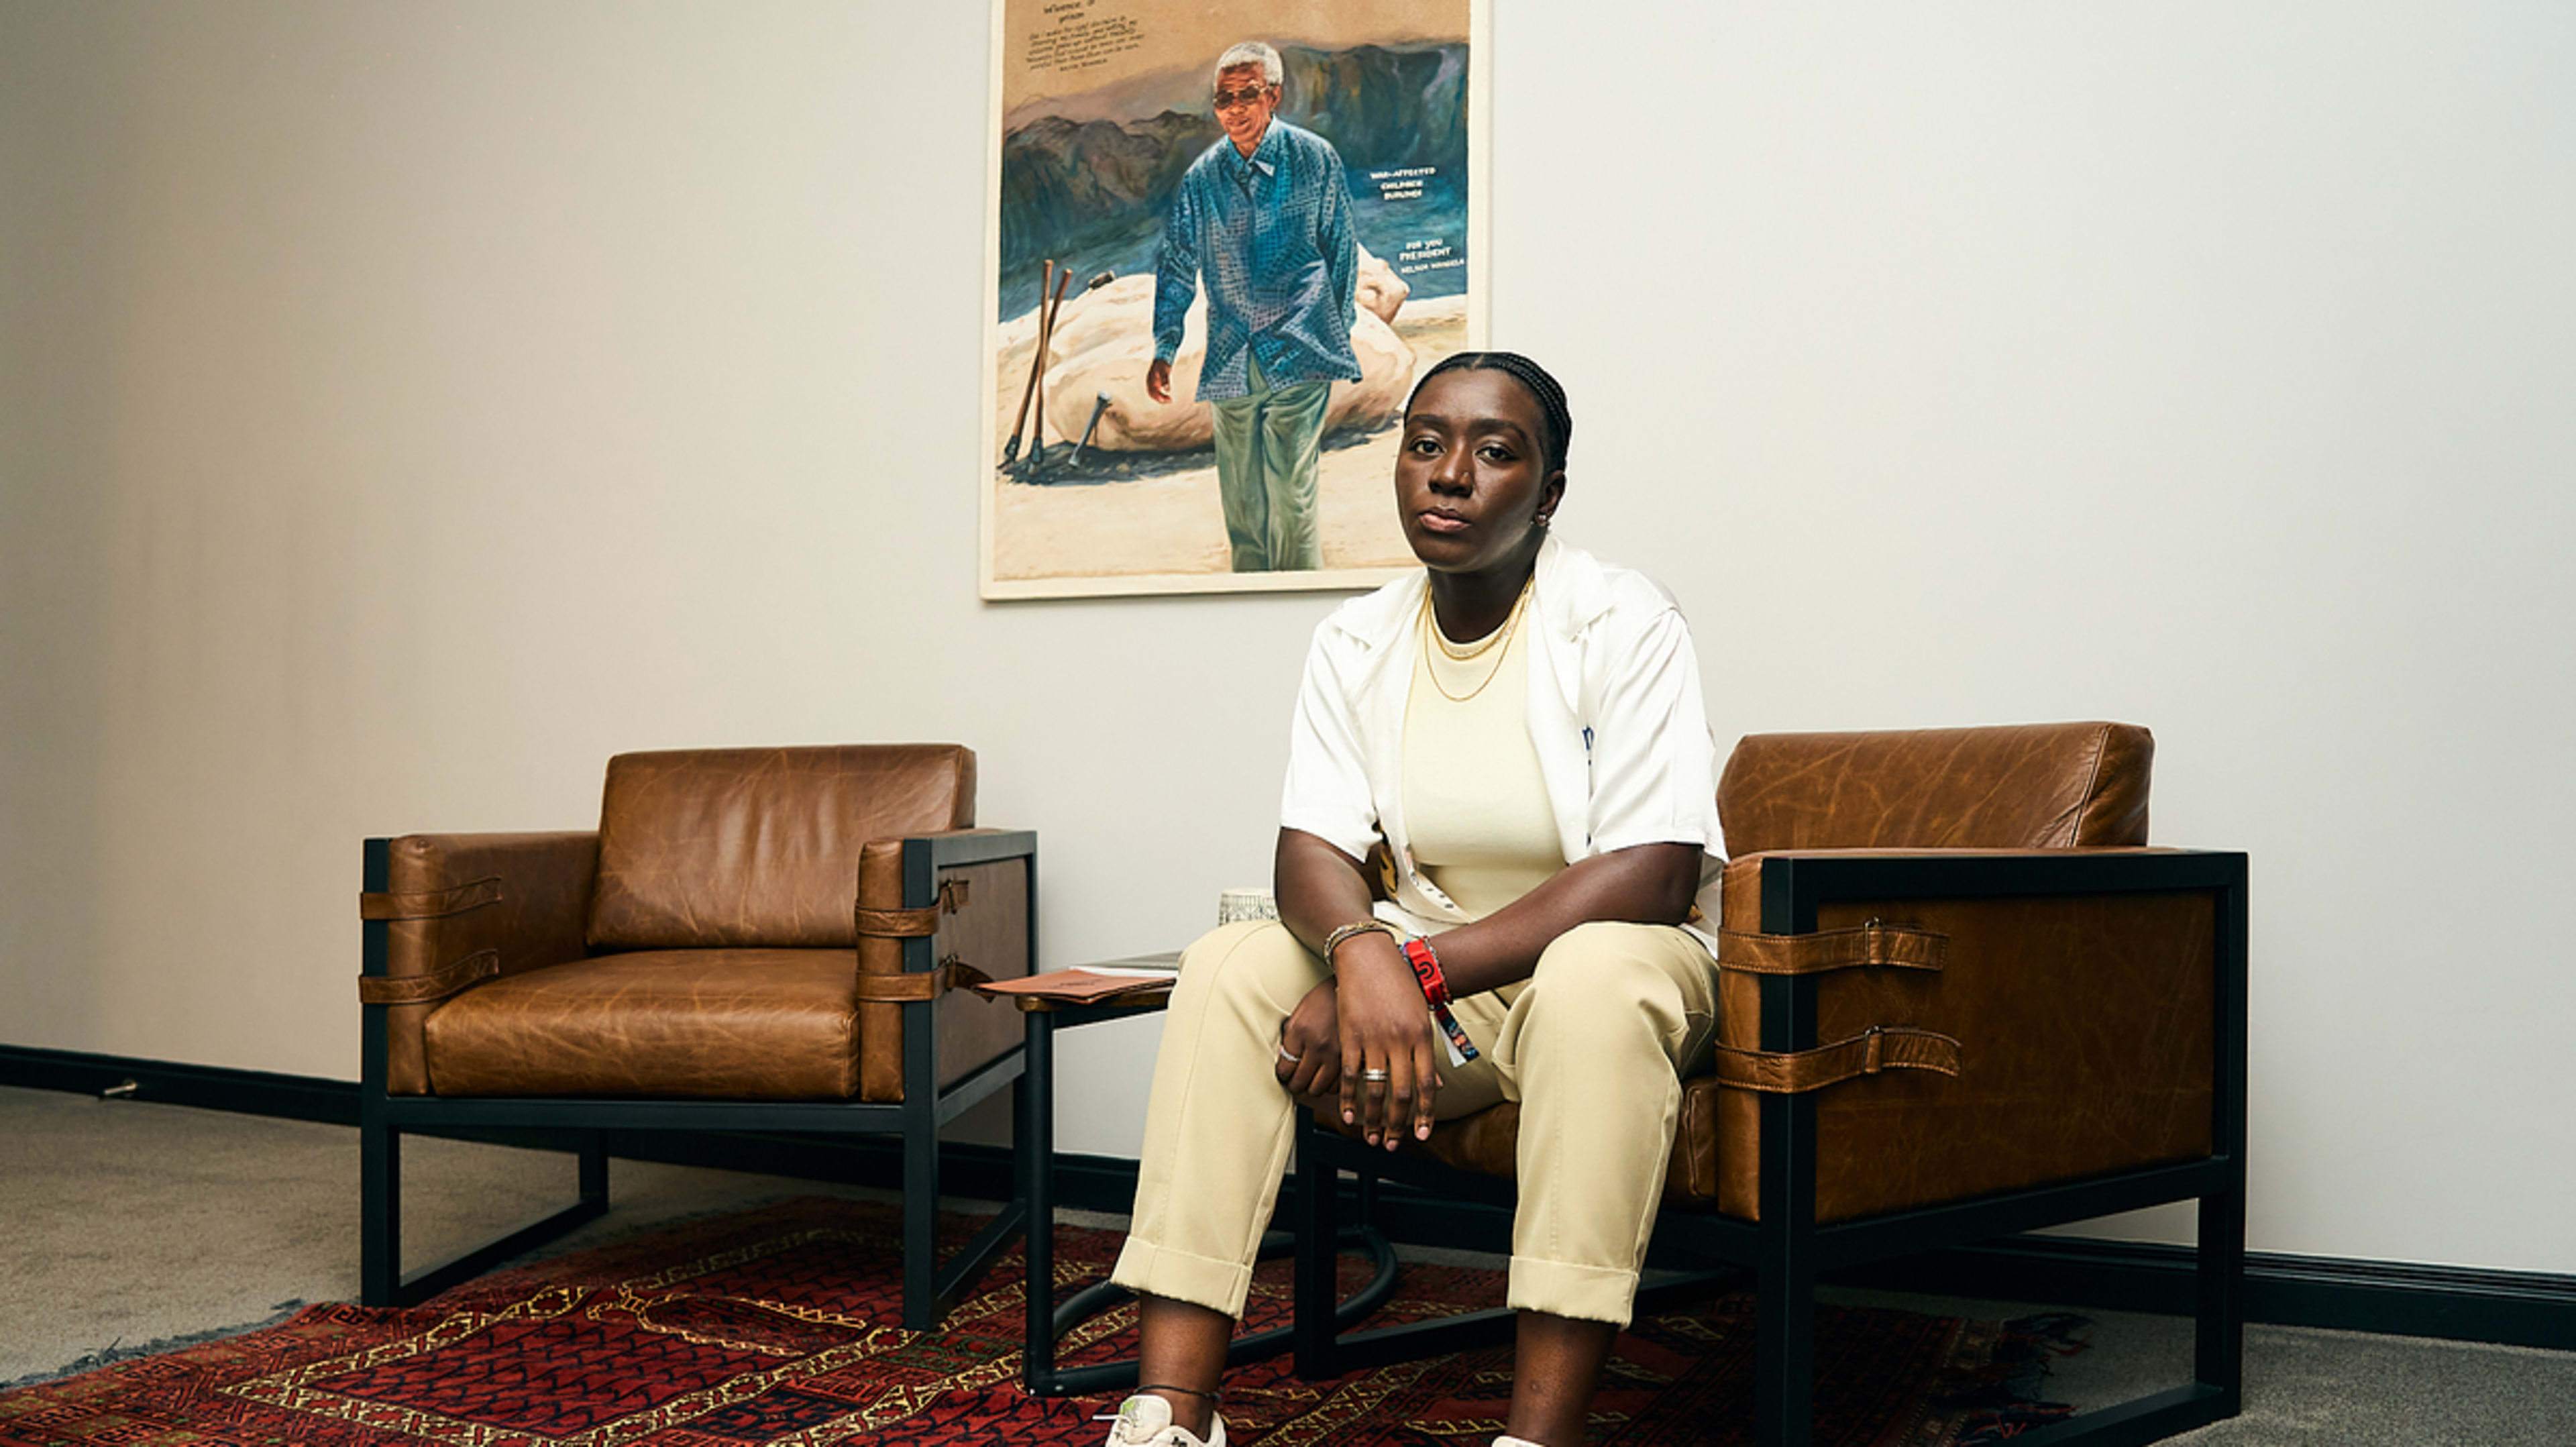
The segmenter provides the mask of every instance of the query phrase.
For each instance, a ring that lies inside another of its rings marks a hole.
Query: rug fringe
[[[57,1368],[1,1382],[0,1392],[46,1383],[127,1361],[238,1336],[285,1324],[311,1304],[298,1298],[278,1304],[273,1315],[262,1320],[169,1337],[129,1346],[117,1341]]]

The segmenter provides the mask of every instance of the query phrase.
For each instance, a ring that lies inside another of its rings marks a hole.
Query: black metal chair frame
[[[1755,1441],[1763,1447],[1808,1447],[1812,1426],[1814,1289],[1825,1272],[2186,1199],[2198,1202],[2192,1383],[2066,1419],[2015,1439],[2028,1447],[2129,1447],[2237,1415],[2241,1408],[2245,1237],[2247,862],[2243,853],[2193,851],[1960,854],[1855,852],[1766,858],[1760,886],[1763,933],[1814,933],[1819,906],[1838,902],[2161,892],[2216,893],[2212,1150],[2208,1157],[1820,1226],[1815,1219],[1816,1096],[1766,1094],[1759,1103],[1759,1222],[1697,1212],[1664,1211],[1655,1227],[1658,1256],[1671,1247],[1750,1271],[1757,1295]],[[1417,1157],[1374,1150],[1308,1121],[1298,1141],[1296,1374],[1308,1379],[1510,1340],[1511,1313],[1501,1310],[1343,1336],[1329,1314],[1334,1253],[1305,1245],[1336,1240],[1340,1172],[1383,1178],[1464,1199],[1512,1202],[1512,1184]],[[1761,977],[1760,1047],[1769,1052],[1815,1048],[1818,979],[1811,975]],[[1733,1269],[1661,1284],[1638,1294],[1641,1316],[1743,1276]]]
[[[904,1003],[902,1103],[527,1097],[452,1097],[389,1094],[385,1005],[363,1006],[361,1122],[362,1300],[371,1305],[406,1305],[437,1293],[600,1216],[608,1209],[608,1132],[619,1130],[832,1135],[900,1135],[903,1139],[904,1326],[933,1330],[1005,1248],[1024,1234],[1026,1202],[1012,1202],[944,1265],[937,1260],[938,1131],[959,1115],[1020,1079],[1026,1059],[1018,1045],[952,1084],[940,1086],[933,1000]],[[401,1259],[401,1142],[404,1135],[495,1135],[551,1140],[579,1157],[577,1201],[441,1264],[404,1274]],[[1025,830],[905,839],[902,860],[904,908],[919,909],[937,904],[937,873],[944,868],[1024,858],[1029,872],[1027,937],[1033,952],[1037,938],[1036,835]],[[388,924],[370,920],[364,924],[362,973],[381,978],[387,971]],[[378,893],[389,888],[390,838],[365,842],[363,889]],[[905,938],[902,963],[907,974],[936,970],[933,937]]]

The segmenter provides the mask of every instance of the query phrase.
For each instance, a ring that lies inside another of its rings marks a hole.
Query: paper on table
[[[1086,1003],[1132,993],[1145,993],[1169,990],[1176,977],[1168,972],[1103,973],[1085,969],[1072,969],[1027,977],[997,980],[973,988],[985,995],[1018,995]]]

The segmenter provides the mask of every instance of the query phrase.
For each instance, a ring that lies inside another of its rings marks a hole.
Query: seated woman
[[[1572,422],[1560,386],[1538,365],[1513,353],[1463,353],[1430,370],[1407,403],[1394,482],[1403,531],[1425,570],[1342,606],[1316,629],[1295,714],[1274,875],[1280,920],[1221,927],[1185,952],[1154,1077],[1132,1230],[1112,1278],[1141,1296],[1141,1384],[1110,1430],[1111,1447],[1223,1447],[1216,1397],[1225,1353],[1290,1151],[1298,1096],[1338,1096],[1343,1120],[1385,1147],[1507,1098],[1522,1103],[1509,1305],[1518,1313],[1516,1372],[1505,1447],[1575,1447],[1613,1337],[1628,1321],[1674,1131],[1681,1073],[1710,1046],[1716,1005],[1710,934],[1716,926],[1713,752],[1690,635],[1673,601],[1653,583],[1552,539]],[[1372,906],[1371,850],[1382,850],[1385,902]]]

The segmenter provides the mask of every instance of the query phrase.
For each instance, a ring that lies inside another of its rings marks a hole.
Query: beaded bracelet
[[[1384,921],[1373,918],[1367,918],[1342,925],[1329,934],[1321,955],[1328,969],[1333,968],[1335,953],[1341,945],[1360,934],[1372,932],[1383,933],[1392,940],[1397,937],[1397,929]]]

